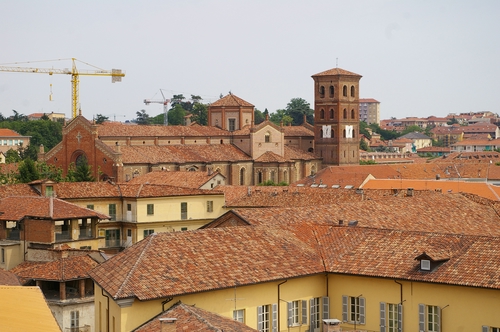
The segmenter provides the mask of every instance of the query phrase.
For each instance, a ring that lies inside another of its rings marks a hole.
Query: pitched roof
[[[123,183],[119,185],[121,193],[121,197],[135,198],[156,197],[182,196],[201,195],[220,195],[219,192],[206,189],[202,189],[181,187],[159,184],[137,183],[135,184]]]
[[[91,271],[90,276],[115,299],[135,297],[141,300],[146,300],[224,288],[230,288],[236,284],[247,285],[273,280],[281,280],[294,276],[315,274],[324,270],[320,258],[316,252],[301,242],[296,241],[286,230],[239,227],[235,229],[224,228],[190,231],[178,233],[159,233],[151,235],[108,260]],[[294,259],[290,260],[290,253],[294,253]],[[214,243],[225,243],[222,247]]]
[[[10,271],[23,280],[36,280],[55,281],[59,282],[89,278],[88,272],[100,264],[88,255],[78,255],[47,262],[23,262]]]
[[[223,176],[217,172],[212,172],[210,175],[206,172],[172,171],[154,171],[139,176],[134,178],[127,183],[132,184],[144,183],[157,184],[164,184],[178,187],[195,188],[199,188],[218,175]]]
[[[129,164],[134,163],[175,163],[198,162],[231,161],[243,161],[252,160],[250,156],[231,144],[208,144],[206,145],[182,145],[160,146],[121,146],[122,157],[123,163]]]
[[[380,103],[380,102],[372,98],[360,98],[359,101],[361,103]]]
[[[271,163],[276,162],[285,162],[288,160],[275,153],[270,151],[267,151],[265,152],[257,158],[256,157],[255,162]]]
[[[30,185],[26,184],[11,184],[7,185],[0,185],[0,198],[4,198],[14,196],[28,196],[39,197],[39,195]]]
[[[20,137],[21,135],[15,131],[7,128],[0,128],[0,137]]]
[[[430,180],[400,179],[370,179],[361,187],[365,189],[402,189],[411,188],[414,190],[441,190],[444,194],[449,193],[456,193],[460,192],[473,194],[495,201],[500,201],[500,187],[491,184],[486,182],[455,181],[439,180]]]
[[[312,77],[323,76],[339,75],[350,76],[356,76],[361,77],[361,75],[342,69],[337,67],[338,68],[334,68],[312,75]]]
[[[431,138],[421,133],[417,132],[413,132],[406,134],[400,137],[400,138],[415,139],[428,139],[430,140]]]
[[[295,146],[285,145],[284,148],[284,158],[287,160],[312,160],[319,159],[319,157],[318,157],[312,153],[304,151],[303,150],[296,147]]]
[[[257,332],[257,330],[253,329],[242,323],[196,307],[177,302],[174,305],[164,312],[160,314],[133,331],[136,332],[162,332],[161,319],[170,318],[176,318],[176,331],[180,332],[185,331],[210,332],[222,331],[245,332]]]
[[[171,126],[149,125],[137,125],[125,124],[118,122],[105,122],[98,126],[98,135],[100,139],[107,139],[117,137],[192,137],[227,136],[231,135],[230,131],[223,130],[217,127],[194,125],[190,126]]]
[[[229,107],[234,106],[238,107],[245,106],[250,107],[254,107],[254,105],[242,99],[231,93],[214,102],[210,104],[211,108],[213,106],[220,106]]]
[[[303,125],[300,125],[296,126],[283,126],[284,130],[284,136],[287,137],[300,137],[309,136],[313,137],[314,136],[314,132],[310,129]]]
[[[17,286],[21,285],[20,282],[16,276],[16,275],[11,272],[13,271],[7,271],[3,269],[0,269],[0,285]]]
[[[0,320],[2,323],[1,331],[27,331],[50,332],[62,332],[54,316],[49,308],[45,299],[39,287],[11,286],[0,286]]]
[[[101,219],[109,219],[109,216],[102,214],[90,209],[80,207],[76,205],[56,198],[42,197],[24,197],[19,196],[15,197],[8,197],[0,199],[0,220],[14,221],[18,221],[26,217],[31,217],[42,218],[51,220],[55,220],[75,218],[91,218],[95,217]]]
[[[62,199],[83,198],[93,198],[116,197],[121,197],[119,186],[106,181],[100,181],[98,182],[62,182],[53,184],[54,191],[57,197]]]

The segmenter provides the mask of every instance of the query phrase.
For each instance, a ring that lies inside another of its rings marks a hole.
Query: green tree
[[[418,132],[423,132],[423,129],[420,127],[416,125],[412,125],[407,127],[401,132],[401,135],[405,135],[409,133]]]
[[[286,110],[282,109],[279,109],[275,112],[271,113],[269,117],[269,120],[275,124],[279,126],[281,122],[284,117],[288,115]],[[293,123],[293,119],[292,117],[292,121]]]
[[[186,114],[186,110],[180,104],[176,104],[175,107],[168,111],[168,121],[170,125],[183,125],[184,123],[184,117]]]
[[[192,121],[196,121],[198,124],[203,125],[207,125],[208,123],[208,106],[205,104],[199,103],[195,103],[192,108],[192,111],[193,117]]]
[[[83,158],[78,159],[76,166],[73,164],[69,166],[74,170],[71,175],[73,181],[76,182],[91,182],[95,181],[95,179],[92,174],[92,169],[88,162],[86,158],[82,157]]]
[[[367,123],[363,121],[360,121],[359,126],[359,130],[361,135],[362,134],[369,139],[371,139],[371,135],[369,131],[368,132],[369,127]]]
[[[62,182],[65,180],[64,179],[62,175],[62,169],[58,168],[54,165],[45,163],[46,162],[36,162],[36,167],[40,177],[40,179],[48,179],[57,182]]]
[[[359,148],[364,151],[369,151],[370,149],[366,141],[367,140],[361,139],[360,140]]]
[[[12,149],[7,150],[7,151],[5,154],[5,161],[7,164],[14,163],[21,161],[20,155],[19,155],[18,151],[15,150],[11,148]]]
[[[141,111],[137,111],[136,113],[137,117],[136,119],[136,123],[140,125],[147,125],[151,123],[151,119],[149,115],[150,114],[147,114],[146,110],[142,109]]]
[[[40,177],[34,161],[28,158],[20,162],[18,170],[19,170],[19,182],[24,183],[28,183],[35,180],[38,180]]]
[[[310,104],[305,100],[301,98],[293,98],[287,105],[285,110],[287,115],[291,116],[293,120],[293,125],[300,125],[303,123],[304,115],[306,115],[307,122],[312,124],[314,121],[314,110],[310,109]]]
[[[109,120],[109,117],[105,116],[101,114],[97,114],[94,119],[96,124],[101,124]]]
[[[256,108],[254,110],[254,121],[256,125],[261,123],[265,121],[265,114]]]

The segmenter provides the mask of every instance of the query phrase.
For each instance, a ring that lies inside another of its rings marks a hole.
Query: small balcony
[[[85,325],[82,327],[74,327],[66,328],[65,327],[64,332],[91,332],[91,329],[89,325]]]

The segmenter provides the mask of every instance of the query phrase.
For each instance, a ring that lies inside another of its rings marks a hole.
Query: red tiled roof
[[[105,122],[98,126],[98,134],[99,138],[103,139],[115,137],[199,137],[222,136],[229,136],[232,134],[229,131],[223,130],[217,127],[194,125],[190,126],[171,126],[149,125],[133,125],[116,122]]]
[[[288,145],[284,145],[284,158],[287,160],[312,160],[319,159],[317,156],[312,153],[304,151],[296,147]]]
[[[257,158],[256,157],[255,162],[262,162],[266,163],[279,162],[285,162],[288,160],[280,156],[275,153],[270,151],[267,151],[261,155]]]
[[[107,182],[65,182],[57,183],[53,184],[54,191],[57,197],[62,199],[83,198],[93,198],[116,197],[120,197],[120,191],[118,186],[106,181]]]
[[[361,75],[355,73],[339,68],[333,68],[319,73],[314,75],[313,74],[312,77],[321,76],[340,75],[351,76],[357,76],[361,77]]]
[[[222,98],[209,105],[212,106],[220,106],[229,107],[233,106],[240,107],[240,106],[255,107],[252,104],[240,98],[235,95],[230,93]]]
[[[122,183],[119,185],[121,193],[121,197],[130,197],[134,198],[155,197],[181,196],[204,195],[220,195],[220,193],[215,191],[203,189],[185,188],[159,184],[148,184],[140,183],[136,184]]]
[[[158,332],[162,331],[161,323],[160,319],[169,318],[176,318],[176,332],[190,331],[203,332],[234,331],[232,332],[257,332],[257,330],[251,328],[244,324],[239,322],[202,309],[194,306],[191,306],[178,302],[171,307],[166,311],[158,315],[149,321],[133,331],[134,332]]]
[[[20,134],[13,130],[5,128],[0,128],[0,137],[14,137],[21,136]]]
[[[17,286],[21,285],[20,280],[16,277],[17,276],[10,271],[7,271],[3,269],[0,269],[0,285]]]
[[[79,255],[60,259],[48,262],[23,262],[10,271],[18,277],[28,281],[29,280],[35,280],[58,281],[60,282],[65,281],[89,278],[88,272],[100,264],[97,262],[88,255]]]
[[[225,161],[248,161],[252,158],[231,144],[210,144],[208,145],[182,145],[160,146],[121,146],[122,158],[123,162],[128,164],[133,163],[169,163],[202,162]]]
[[[50,207],[52,198],[46,197],[8,197],[0,199],[0,220],[15,221],[21,220],[25,217],[31,217],[42,218],[52,220],[57,220],[75,218],[90,218],[95,217],[101,219],[109,219],[109,216],[97,212],[89,209],[83,208],[68,202],[55,198],[53,198],[53,203],[52,216]]]
[[[380,102],[372,98],[360,98],[359,101],[361,103],[380,103]]]
[[[302,125],[298,125],[300,126],[284,126],[284,136],[287,137],[300,137],[309,136],[313,137],[314,136],[314,132],[308,128]]]
[[[178,233],[161,233],[153,234],[103,263],[90,272],[91,277],[115,299],[135,297],[141,300],[147,300],[230,287],[236,284],[247,285],[273,280],[282,280],[294,276],[315,274],[324,271],[320,258],[316,252],[301,242],[295,240],[287,230],[239,227],[234,229],[225,228],[182,232]],[[215,245],[214,243],[224,243],[223,247]],[[293,260],[289,259],[292,252]]]
[[[194,188],[199,188],[212,179],[221,173],[216,172],[212,172],[210,175],[206,172],[174,171],[154,171],[139,176],[134,178],[127,183],[132,184],[148,183],[153,184],[161,184],[179,187]]]
[[[8,185],[0,185],[0,198],[4,198],[12,196],[28,196],[39,197],[39,194],[32,189],[32,187],[27,184],[10,184]]]

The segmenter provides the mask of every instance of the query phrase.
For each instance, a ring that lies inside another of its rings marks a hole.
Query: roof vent
[[[421,265],[421,270],[430,271],[431,267],[430,260],[425,260],[423,259],[420,261]]]
[[[340,185],[332,185],[332,188],[336,189],[340,188]]]
[[[344,223],[343,220],[338,220],[338,224],[341,225],[345,224]]]
[[[353,226],[357,226],[358,222],[357,220],[352,220],[354,221],[349,221],[348,224],[348,226],[355,227]]]
[[[352,185],[347,185],[343,188],[348,189],[352,189],[355,187]]]

